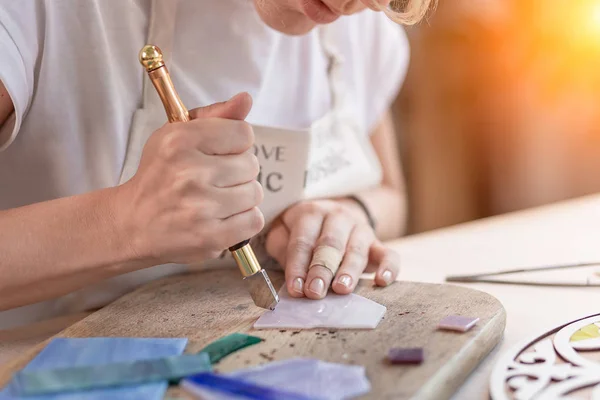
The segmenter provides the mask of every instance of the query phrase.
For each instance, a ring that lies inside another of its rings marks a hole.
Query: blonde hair
[[[437,0],[392,0],[388,7],[386,8],[382,6],[375,1],[371,2],[382,11],[386,13],[389,18],[398,23],[406,25],[414,25],[423,19],[432,5],[435,6]]]

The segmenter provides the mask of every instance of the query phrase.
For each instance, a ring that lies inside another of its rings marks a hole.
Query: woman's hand
[[[324,298],[330,285],[337,294],[348,294],[354,290],[362,272],[376,272],[375,283],[379,286],[386,286],[395,281],[399,271],[399,256],[394,252],[386,248],[376,237],[362,209],[353,200],[320,200],[299,203],[289,208],[273,225],[266,238],[266,251],[285,268],[286,286],[291,296],[298,297],[305,296],[312,299]]]
[[[252,102],[249,95],[241,94],[226,102],[190,111],[191,122],[167,124],[152,134],[145,146],[137,174],[120,188],[118,209],[127,227],[127,237],[132,239],[131,247],[138,258],[149,258],[155,263],[195,263],[218,257],[223,250],[259,233],[265,222],[258,207],[263,197],[262,188],[256,180],[259,170],[259,162],[251,150],[254,141],[253,128],[243,120],[250,110]]]

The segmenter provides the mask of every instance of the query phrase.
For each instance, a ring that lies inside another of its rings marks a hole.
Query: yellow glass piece
[[[579,341],[591,339],[600,337],[600,330],[598,326],[594,324],[590,324],[580,329],[573,334],[570,339],[570,342],[574,342]]]

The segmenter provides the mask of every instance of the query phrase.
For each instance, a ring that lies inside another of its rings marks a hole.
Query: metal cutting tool
[[[140,63],[144,66],[164,106],[169,122],[188,122],[190,118],[188,111],[181,100],[174,86],[164,61],[162,51],[155,45],[146,45],[141,50],[139,56]],[[239,268],[247,285],[248,290],[256,306],[273,310],[279,301],[278,295],[265,270],[261,268],[248,239],[234,246],[229,249]]]

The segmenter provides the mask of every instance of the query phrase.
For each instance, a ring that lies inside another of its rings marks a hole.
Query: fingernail
[[[385,282],[387,286],[388,285],[392,283],[392,275],[391,271],[387,270],[382,274],[382,278]]]
[[[314,278],[310,284],[309,289],[309,290],[316,294],[320,296],[323,296],[325,291],[325,284],[322,278],[315,278],[315,279]]]
[[[348,275],[343,275],[338,278],[338,283],[348,288],[350,288],[352,284],[352,278]]]
[[[293,290],[298,293],[303,294],[303,286],[304,282],[302,278],[297,278],[293,280],[292,288]]]

